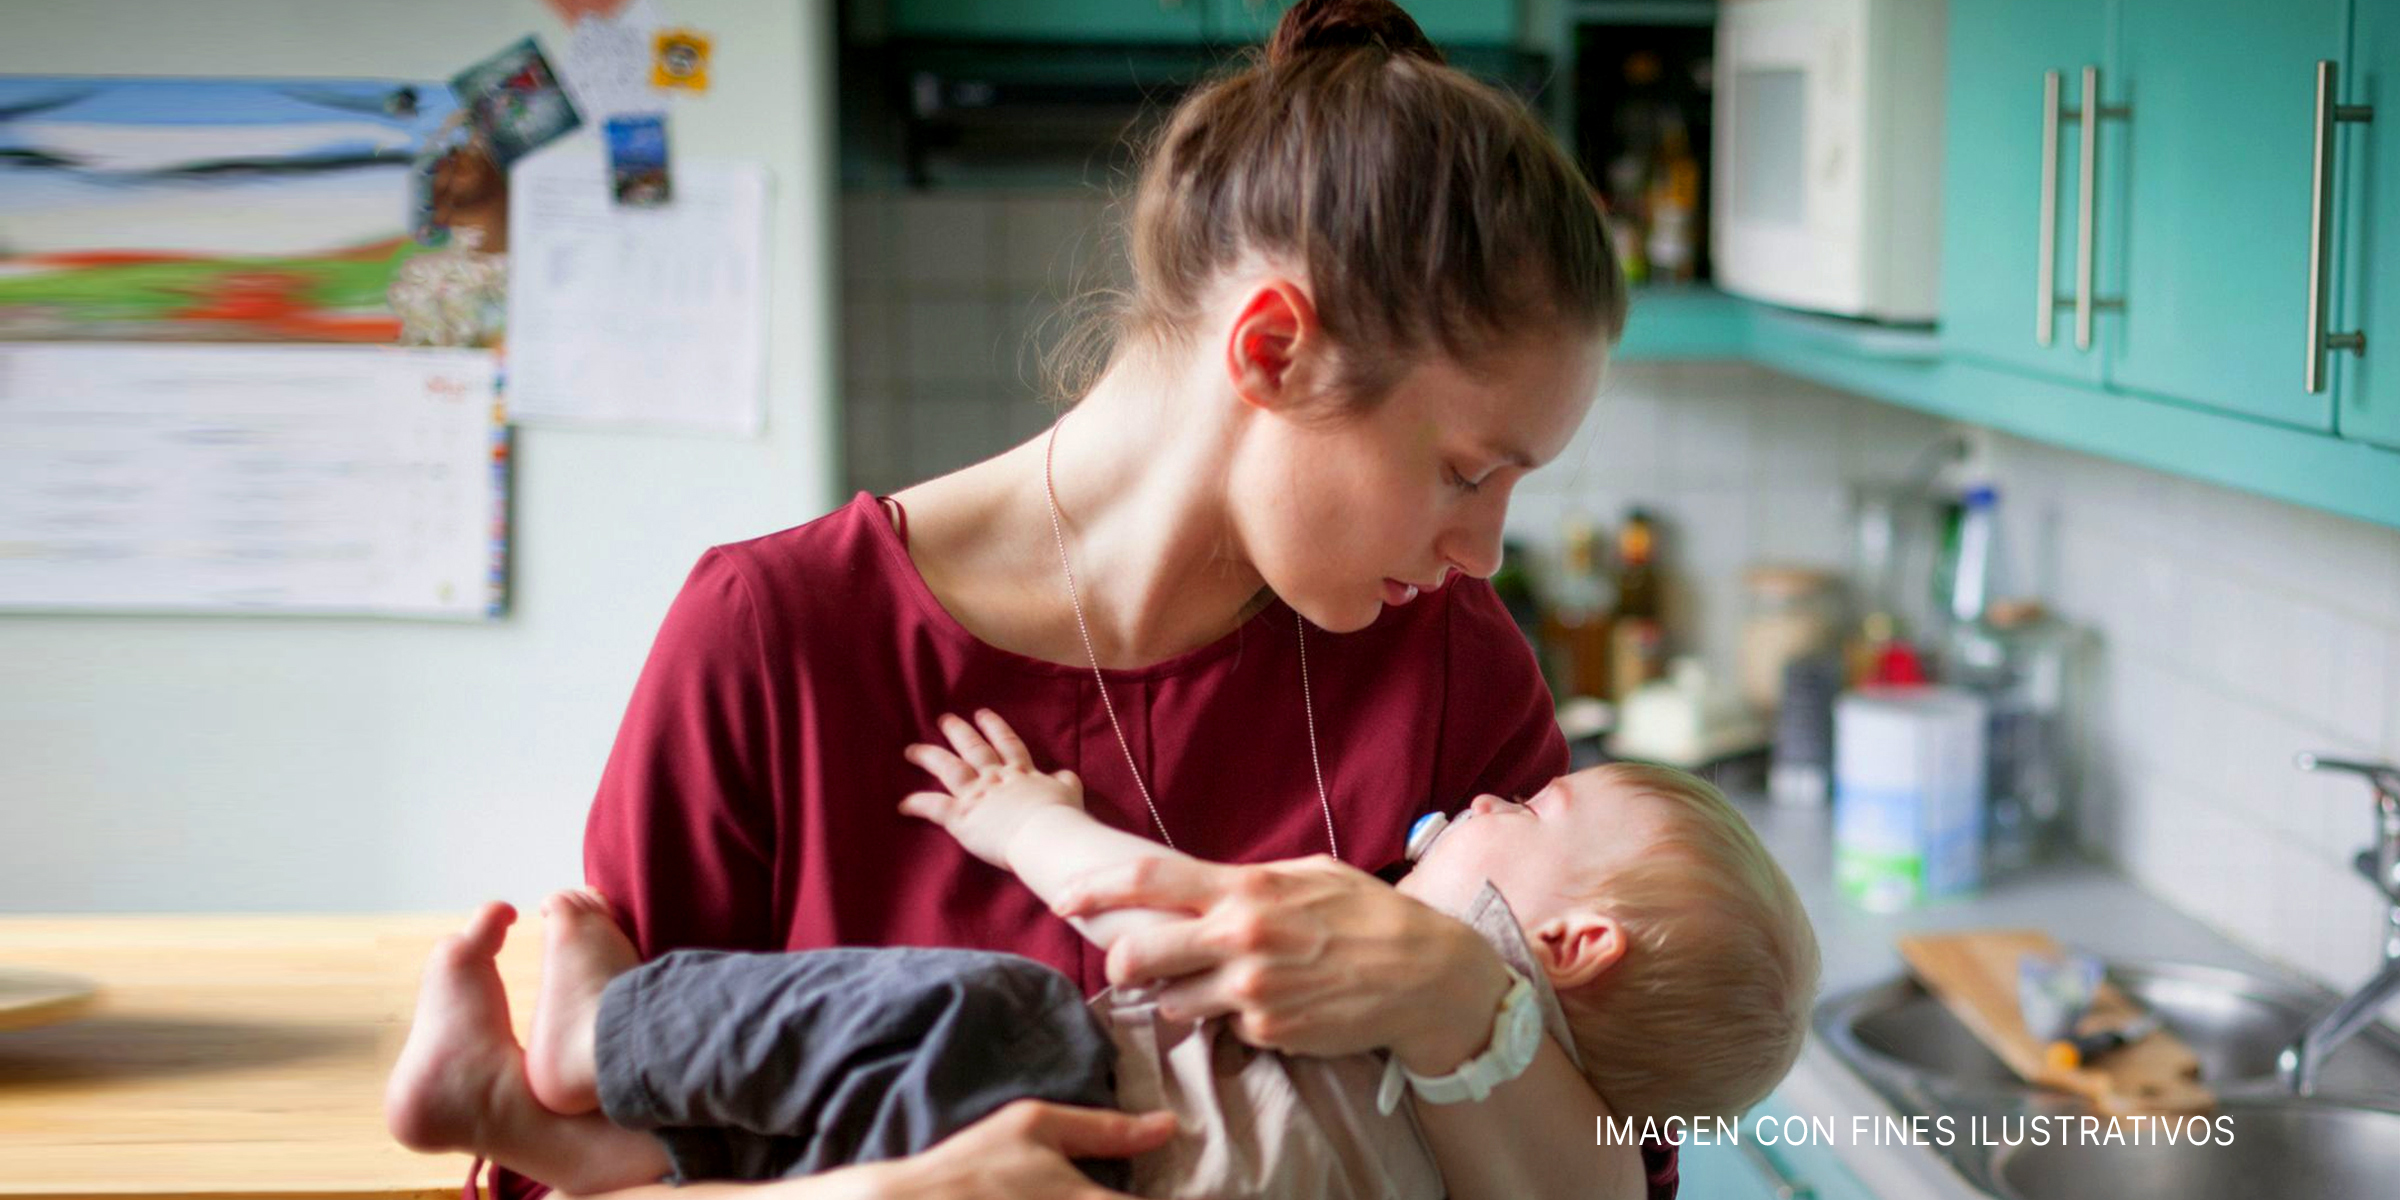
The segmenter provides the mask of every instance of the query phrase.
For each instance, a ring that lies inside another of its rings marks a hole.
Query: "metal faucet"
[[[2304,753],[2297,756],[2294,764],[2303,771],[2330,771],[2357,774],[2366,780],[2375,793],[2375,842],[2353,858],[2354,868],[2375,886],[2388,902],[2381,968],[2375,976],[2312,1023],[2277,1058],[2278,1079],[2290,1093],[2303,1096],[2313,1094],[2321,1063],[2334,1049],[2374,1020],[2385,1005],[2400,995],[2400,768],[2388,763],[2355,761]]]

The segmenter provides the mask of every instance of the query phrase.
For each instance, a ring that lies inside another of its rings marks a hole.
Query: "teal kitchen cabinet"
[[[2339,332],[2364,330],[2366,353],[2335,352],[2329,357],[2339,408],[2335,419],[2342,436],[2400,450],[2400,97],[2391,90],[2400,80],[2400,5],[2361,0],[2356,11],[2351,68],[2338,78],[2339,90],[2349,103],[2374,105],[2373,121],[2339,123],[2333,149],[2342,182],[2337,263],[2340,301],[2333,308]]]
[[[1078,42],[1201,42],[1207,35],[1205,10],[1209,0],[983,0],[891,0],[889,18],[892,33],[906,37]]]
[[[2316,63],[2345,59],[2350,0],[2122,0],[2121,83],[2107,86],[2131,108],[2120,139],[2102,138],[2102,171],[2123,199],[2102,229],[2122,249],[2124,308],[2102,320],[2115,327],[2107,355],[2107,381],[2122,390],[2229,411],[2305,429],[2333,430],[2333,402],[2328,390],[2311,391],[2303,369],[2311,284]]]
[[[1438,46],[1473,44],[1484,45],[1514,44],[1517,36],[1517,0],[1402,0],[1402,6]],[[1237,43],[1262,43],[1271,33],[1291,0],[1206,0],[1211,11],[1210,32],[1215,40]]]
[[[2080,117],[2086,70],[2105,84],[2106,6],[2093,0],[1951,0],[1949,13],[1940,333],[1944,352],[2092,385],[2103,380],[2104,349],[2096,335],[2078,339],[2075,299],[2081,274],[2095,293],[2100,287],[2098,256],[2081,272],[2103,195],[2095,188],[2089,206],[2083,204],[2083,164],[2099,157],[2085,152],[2084,131],[2101,125],[2097,112],[2088,122]]]

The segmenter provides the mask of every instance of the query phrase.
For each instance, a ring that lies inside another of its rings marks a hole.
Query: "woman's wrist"
[[[1463,923],[1443,917],[1442,953],[1429,956],[1431,993],[1421,1009],[1426,1019],[1390,1048],[1395,1058],[1408,1070],[1427,1077],[1449,1074],[1487,1048],[1501,1004],[1512,982],[1507,968],[1487,943]]]

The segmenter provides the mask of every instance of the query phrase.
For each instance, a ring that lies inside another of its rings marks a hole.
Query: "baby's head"
[[[1400,885],[1404,892],[1447,911],[1461,912],[1488,878],[1506,898],[1559,996],[1587,1075],[1618,1118],[1734,1116],[1764,1097],[1787,1072],[1802,1046],[1818,972],[1818,951],[1811,926],[1790,882],[1742,817],[1713,786],[1682,771],[1621,762],[1560,777],[1523,804],[1480,796],[1443,831]]]

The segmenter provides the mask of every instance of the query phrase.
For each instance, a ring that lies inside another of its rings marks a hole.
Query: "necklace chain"
[[[1052,427],[1045,446],[1044,481],[1054,539],[1077,625],[1110,724],[1141,796],[1165,845],[1178,850],[1135,759],[1106,686],[1064,539],[1061,512],[1057,501],[1052,467],[1059,427],[1064,423],[1063,415]],[[1311,764],[1331,853],[1339,859],[1339,847],[1322,769],[1306,657],[1305,620],[1295,611],[1295,631],[1298,641],[1300,671]]]

